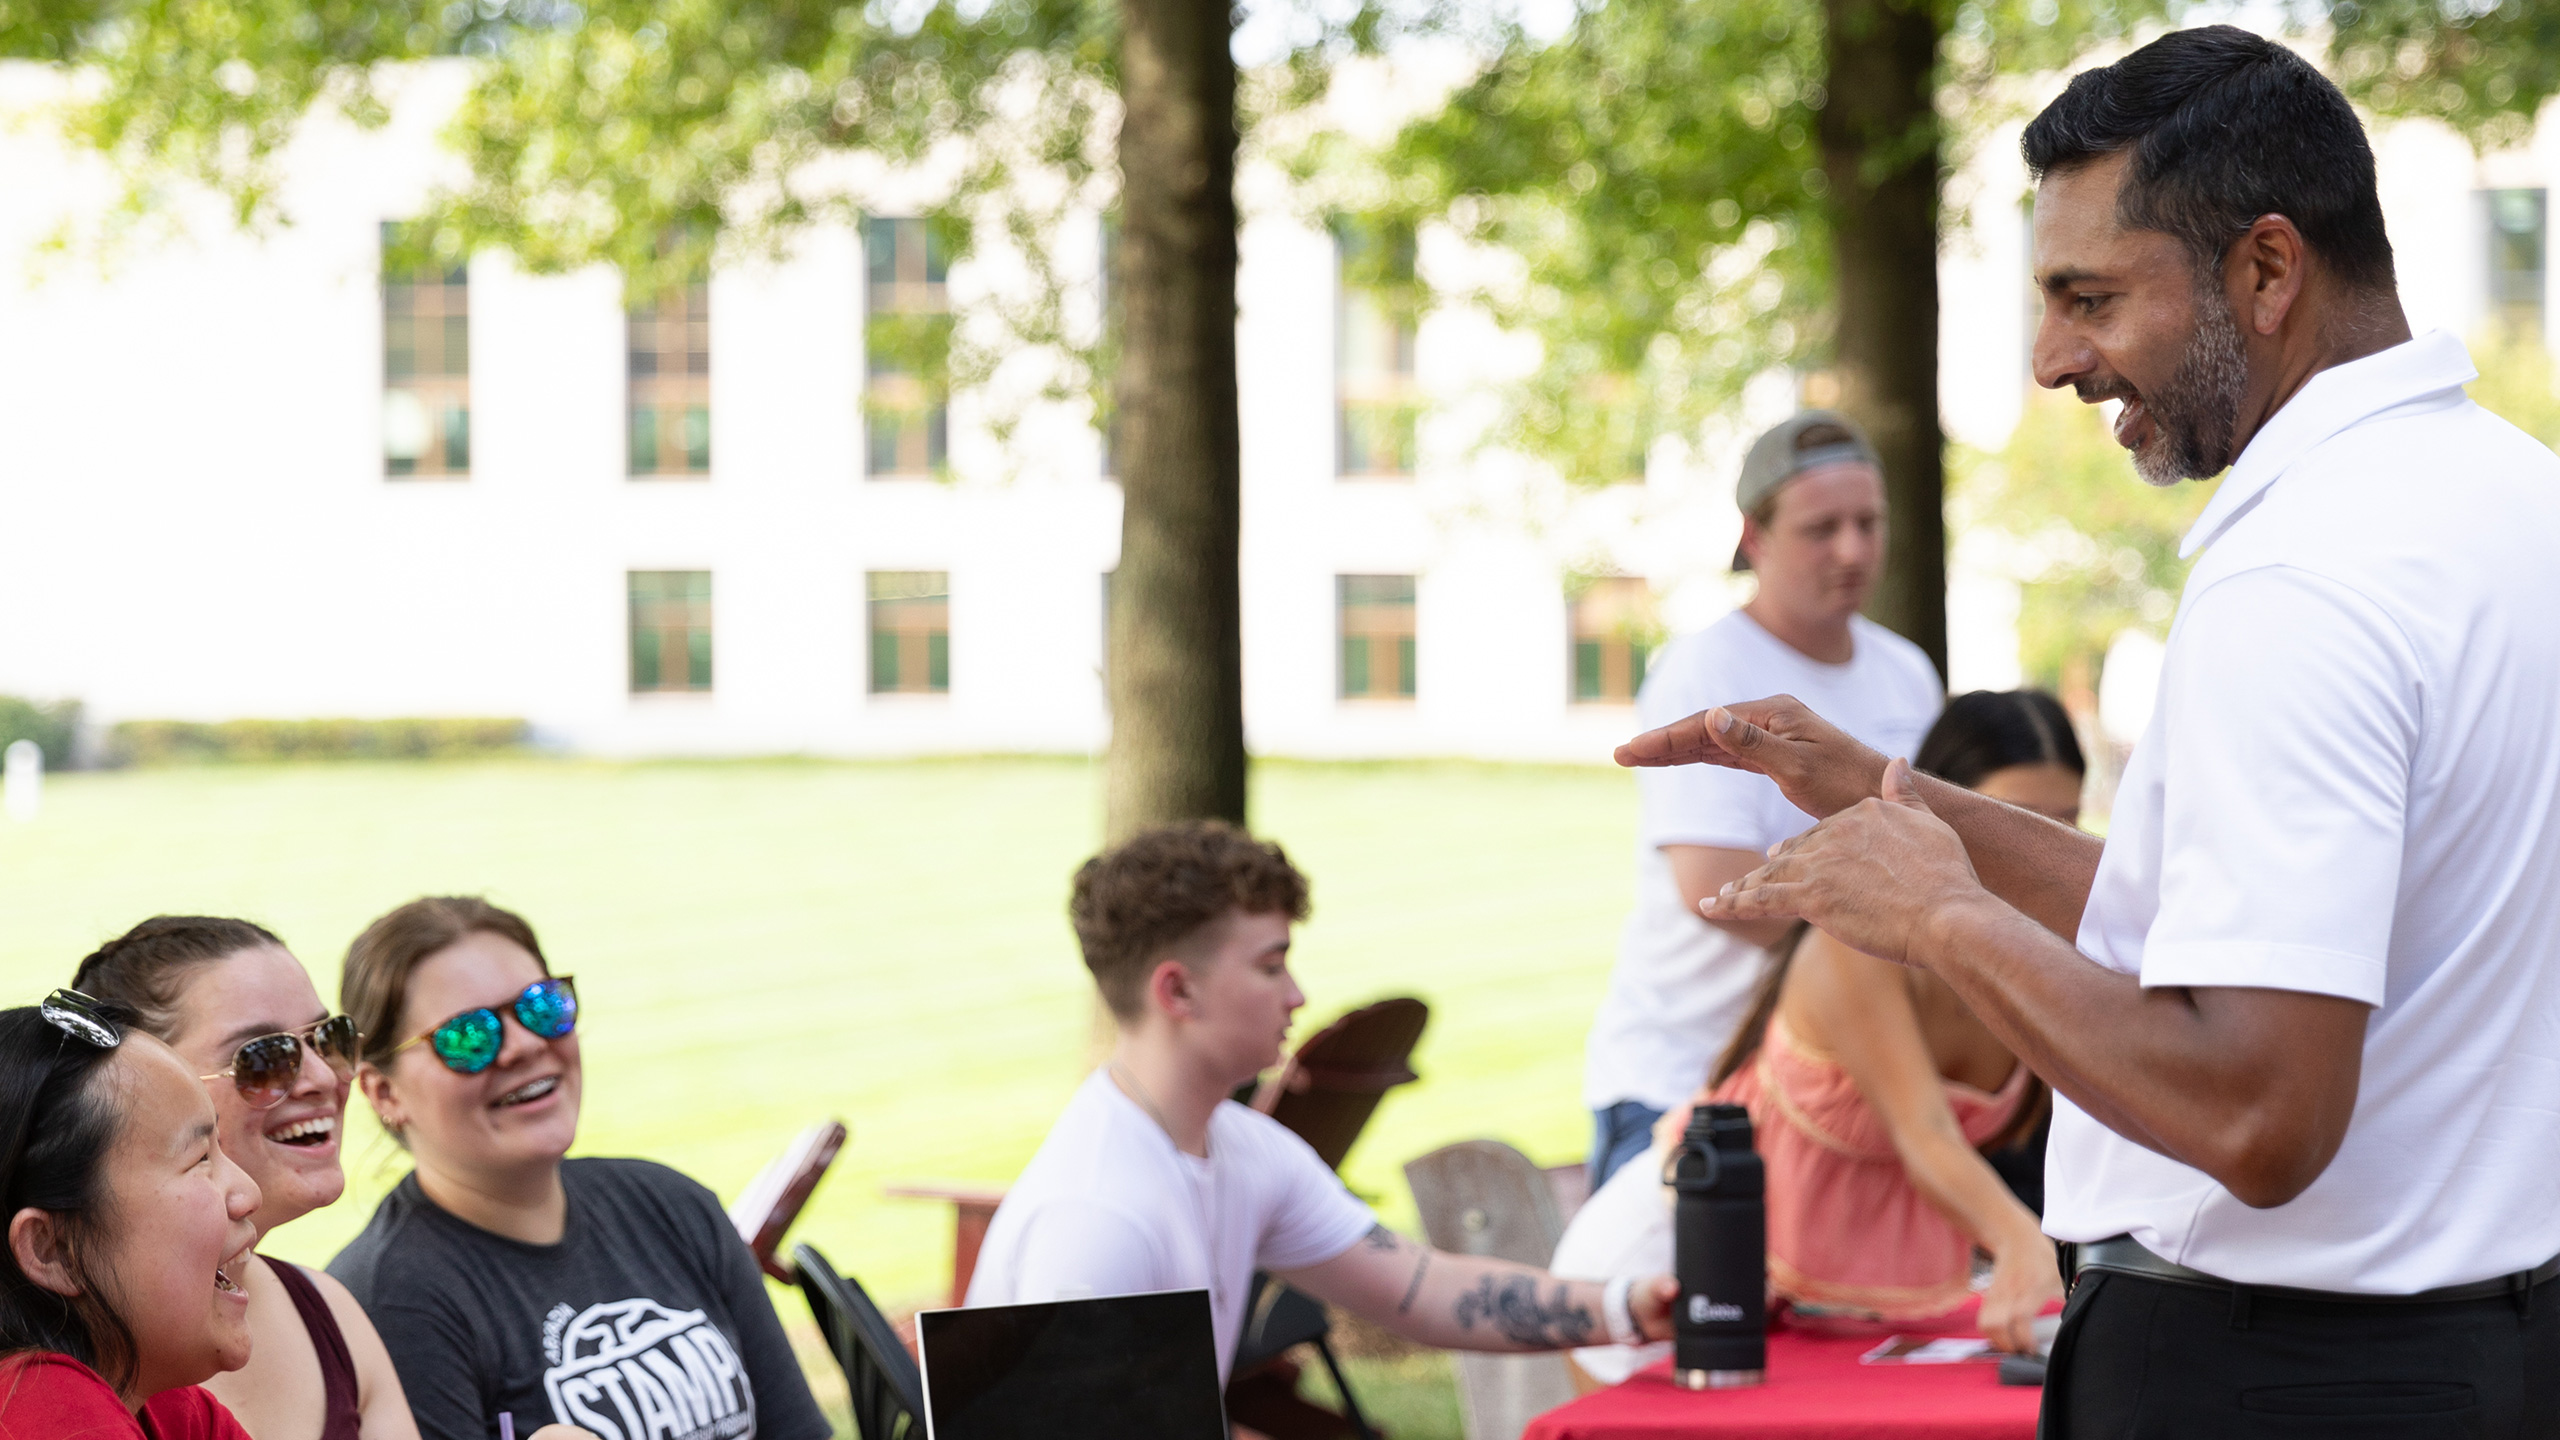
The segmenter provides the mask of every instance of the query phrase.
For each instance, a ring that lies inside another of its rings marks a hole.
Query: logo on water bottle
[[[1701,1293],[1692,1293],[1687,1300],[1688,1320],[1693,1324],[1739,1321],[1744,1318],[1742,1308],[1736,1304],[1712,1302],[1709,1297]]]

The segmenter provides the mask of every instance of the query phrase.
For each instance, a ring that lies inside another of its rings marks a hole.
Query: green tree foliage
[[[1447,105],[1406,129],[1375,163],[1405,179],[1394,204],[1412,214],[1447,215],[1468,237],[1519,256],[1522,279],[1467,296],[1544,341],[1544,365],[1512,395],[1510,438],[1553,460],[1570,479],[1614,481],[1612,417],[1586,402],[1604,376],[1617,377],[1656,432],[1685,432],[1729,406],[1747,381],[1773,366],[1820,366],[1831,335],[1833,206],[1816,132],[1829,98],[1820,0],[1620,0],[1585,7],[1563,36],[1542,42],[1514,31],[1486,70]],[[1940,125],[1879,140],[1869,160],[1879,169],[1936,148],[1979,107],[1996,110],[1999,76],[2062,68],[2083,50],[2121,40],[2170,11],[2165,0],[1960,4],[1941,7]]]
[[[77,700],[40,703],[13,696],[0,695],[0,750],[21,739],[35,741],[49,770],[67,768],[73,761],[83,708]]]
[[[1996,541],[1997,557],[2021,583],[2020,662],[2030,683],[2052,689],[2093,683],[2110,640],[2123,628],[2140,627],[2164,637],[2189,566],[2178,557],[2179,543],[2219,481],[2156,487],[2142,483],[2108,430],[2106,413],[2062,391],[2033,394],[2005,449],[1990,455],[1955,447],[1949,502],[1961,528]]]

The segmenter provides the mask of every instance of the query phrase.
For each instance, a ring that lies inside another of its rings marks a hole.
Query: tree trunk
[[[1942,437],[1937,387],[1938,293],[1936,264],[1940,142],[1931,84],[1943,27],[1931,0],[1824,0],[1828,75],[1819,131],[1834,217],[1834,261],[1839,304],[1836,347],[1841,407],[1867,428],[1883,462],[1890,526],[1884,573],[1867,609],[1872,617],[1920,645],[1943,675],[1946,669],[1945,561]]]
[[[1124,495],[1123,542],[1111,596],[1108,670],[1112,731],[1106,779],[1106,834],[1114,843],[1150,825],[1198,816],[1244,821],[1246,803],[1239,617],[1239,438],[1236,363],[1235,67],[1230,52],[1232,12],[1224,0],[1124,0],[1120,136],[1122,227],[1113,285],[1121,304],[1122,350],[1116,382],[1115,459]]]

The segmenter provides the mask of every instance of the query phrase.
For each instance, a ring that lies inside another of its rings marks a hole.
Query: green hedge
[[[124,721],[111,727],[106,748],[110,764],[151,765],[189,762],[330,759],[422,759],[483,755],[520,748],[527,743],[530,728],[526,720],[505,718],[398,718],[382,719],[236,720],[212,723],[162,720]]]
[[[11,696],[0,695],[0,751],[21,738],[35,741],[42,752],[47,770],[61,770],[71,765],[82,708],[77,700],[40,704]]]

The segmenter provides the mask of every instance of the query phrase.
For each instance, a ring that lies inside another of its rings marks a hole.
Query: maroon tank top
[[[312,1339],[324,1380],[325,1400],[320,1440],[360,1440],[361,1412],[356,1374],[349,1347],[325,1297],[297,1265],[263,1256],[271,1272],[283,1283]]]

